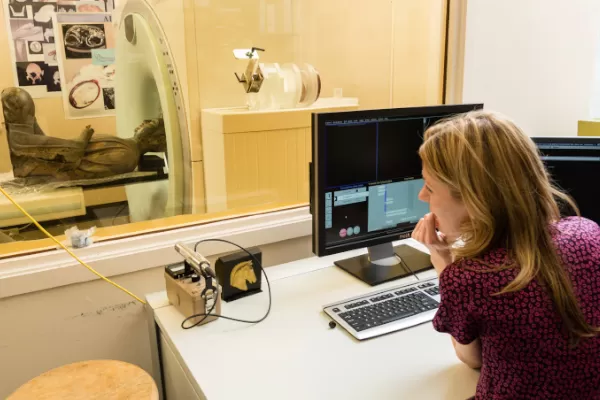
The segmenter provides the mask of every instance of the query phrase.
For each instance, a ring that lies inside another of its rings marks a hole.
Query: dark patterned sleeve
[[[439,308],[433,321],[434,329],[440,332],[449,333],[459,343],[464,344],[468,344],[478,338],[480,333],[480,325],[474,305],[473,298],[476,289],[474,279],[475,273],[461,268],[455,264],[451,264],[443,272],[440,276],[439,281],[441,300]]]

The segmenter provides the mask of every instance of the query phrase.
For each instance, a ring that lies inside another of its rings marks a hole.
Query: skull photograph
[[[34,63],[31,63],[27,66],[26,71],[26,79],[32,83],[34,85],[37,83],[41,82],[44,72],[38,64]]]
[[[45,80],[47,65],[42,62],[18,62],[16,64],[18,73],[17,75],[18,81],[20,86],[36,86],[45,85]]]

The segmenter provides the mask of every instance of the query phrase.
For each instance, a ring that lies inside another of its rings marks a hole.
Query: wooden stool
[[[152,400],[159,400],[158,390],[151,376],[139,367],[124,362],[111,360],[93,360],[66,365],[49,371],[31,380],[23,385],[6,400],[52,400],[56,399],[67,400],[94,400],[98,399],[109,400],[131,400],[135,399]]]

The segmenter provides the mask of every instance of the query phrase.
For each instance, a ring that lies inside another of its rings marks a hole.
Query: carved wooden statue
[[[91,127],[87,126],[76,140],[63,139],[46,135],[37,123],[35,116],[35,106],[33,100],[27,91],[19,88],[7,88],[1,92],[1,100],[8,138],[14,177],[48,176],[60,181],[79,179],[94,179],[132,172],[136,169],[141,156],[148,152],[166,152],[166,137],[163,120],[159,118],[145,121],[135,129],[133,138],[126,139],[108,135],[96,135]]]

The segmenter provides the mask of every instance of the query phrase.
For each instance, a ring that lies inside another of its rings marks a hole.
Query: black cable
[[[186,318],[182,323],[181,326],[184,329],[190,329],[200,324],[207,318],[212,315],[214,315],[212,313],[215,307],[218,300],[215,300],[211,308],[208,313],[209,314],[196,314]],[[204,317],[199,321],[190,326],[186,327],[184,325],[187,321],[193,318],[199,317],[202,316]],[[215,316],[219,316],[221,315],[217,315]],[[217,294],[218,296],[218,291]],[[225,318],[227,317],[222,317]]]
[[[398,253],[394,252],[394,253],[398,258],[399,259],[401,264],[403,265],[405,269],[409,270],[412,274],[417,280],[418,281],[420,281],[420,279],[414,271],[408,267],[408,266],[403,260]]]
[[[124,202],[118,210],[114,217],[113,218],[111,224],[111,226],[114,226],[115,221],[118,216],[119,216],[121,212],[125,210],[125,209],[128,205],[128,202]]]
[[[181,325],[182,329],[190,329],[202,323],[207,318],[210,316],[216,317],[243,323],[254,324],[261,322],[267,318],[271,311],[272,299],[270,283],[266,272],[261,263],[253,254],[243,247],[230,241],[222,239],[205,239],[196,243],[194,247],[195,253],[199,244],[210,242],[219,242],[229,244],[238,248],[248,254],[257,264],[260,268],[262,273],[264,274],[268,290],[268,300],[269,298],[268,308],[264,316],[257,320],[245,320],[212,313],[218,300],[217,298],[208,313],[194,314],[184,319]],[[201,320],[189,326],[184,326],[187,321],[198,317],[203,317]]]

